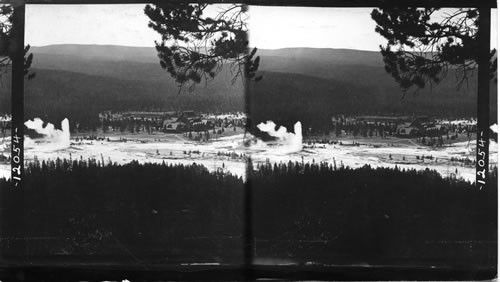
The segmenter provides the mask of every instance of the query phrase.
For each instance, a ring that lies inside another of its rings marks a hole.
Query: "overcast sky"
[[[249,22],[251,45],[266,49],[274,49],[288,47],[344,48],[370,50],[379,50],[378,46],[384,43],[384,38],[374,31],[376,23],[370,18],[371,8],[308,8],[286,7],[258,7],[251,7]]]
[[[385,45],[385,40],[374,31],[376,25],[370,16],[371,8],[314,8],[292,7],[267,7],[251,6],[249,13],[250,45],[263,49],[275,49],[289,47],[343,48],[378,51],[378,45]],[[154,47],[154,40],[159,40],[159,35],[147,26],[148,19],[143,11],[145,4],[126,4],[122,5],[27,5],[26,12],[26,43],[36,46],[42,46],[54,44],[99,44]],[[493,24],[497,27],[496,11]],[[492,40],[497,41],[495,31],[495,36]]]

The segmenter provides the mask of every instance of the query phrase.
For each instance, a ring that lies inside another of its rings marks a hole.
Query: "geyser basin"
[[[61,123],[61,130],[55,128],[53,124],[49,123],[43,128],[43,120],[39,118],[34,118],[33,120],[29,120],[25,122],[25,126],[30,129],[34,130],[39,134],[43,135],[43,138],[35,140],[25,137],[25,147],[31,147],[35,146],[38,148],[42,146],[46,150],[58,150],[70,147],[70,136],[69,121],[66,117]]]
[[[276,129],[275,131],[276,125],[273,121],[268,121],[265,123],[261,123],[256,126],[260,131],[268,133],[270,136],[278,138],[279,146],[275,148],[278,153],[291,153],[300,152],[302,149],[302,142],[303,138],[302,133],[302,126],[300,121],[296,122],[294,126],[294,133],[288,132],[286,128],[282,126],[279,127],[277,131]]]

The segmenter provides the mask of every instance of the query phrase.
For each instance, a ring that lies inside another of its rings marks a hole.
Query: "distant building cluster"
[[[426,116],[401,116],[397,117],[385,116],[357,116],[353,117],[341,116],[335,116],[331,118],[336,136],[347,135],[369,137],[378,136],[382,138],[392,136],[406,138],[416,138],[426,145],[438,145],[444,143],[443,136],[448,140],[457,138],[459,134],[465,134],[470,138],[476,131],[478,123],[474,120],[457,120],[453,121],[443,120],[439,120]]]
[[[146,132],[150,134],[154,132],[160,132],[183,133],[194,131],[195,132],[205,132],[209,130],[240,127],[243,128],[246,122],[246,116],[242,113],[228,113],[230,114],[215,113],[201,114],[191,110],[186,111],[154,112],[130,112],[114,113],[110,111],[103,112],[99,114],[99,118],[102,124],[103,131],[113,130],[114,131]]]

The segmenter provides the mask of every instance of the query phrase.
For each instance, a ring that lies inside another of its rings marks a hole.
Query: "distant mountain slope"
[[[158,63],[158,57],[153,42],[150,47],[135,47],[111,45],[86,45],[64,44],[53,45],[37,47],[32,47],[31,50],[34,54],[43,54],[62,55],[87,59],[91,58],[110,61],[130,61],[146,63]],[[379,52],[344,49],[316,48],[284,48],[274,50],[262,49],[258,49],[258,55],[265,57],[285,57],[291,59],[298,58],[317,61],[320,62],[331,61],[337,64],[360,64],[360,62],[365,65],[378,66],[382,65],[382,59]]]
[[[382,58],[379,52],[342,49],[301,48],[284,48],[286,49],[270,50],[259,49],[257,55],[261,56],[260,71],[268,71],[301,74],[355,83],[365,85],[377,85],[387,87],[392,91],[400,91],[399,87],[385,71]],[[143,80],[158,80],[170,77],[161,69],[154,47],[134,47],[99,45],[52,45],[43,47],[33,47],[32,51],[35,55],[33,66],[38,68],[64,70],[89,74],[110,76],[124,79]],[[454,86],[452,78],[447,81]]]
[[[286,48],[275,50],[267,50],[259,49],[257,55],[261,56],[260,70],[276,72],[301,74],[374,87],[384,88],[384,92],[402,93],[399,87],[390,76],[385,72],[382,58],[379,52],[339,49],[303,48]],[[93,75],[106,76],[129,80],[136,80],[157,81],[161,80],[172,81],[170,77],[160,66],[154,47],[134,47],[99,45],[53,45],[44,47],[33,47],[34,59],[33,66],[37,68],[72,71]],[[450,77],[442,83],[446,88],[435,87],[432,92],[437,95],[443,92],[456,92],[456,85],[452,72]],[[473,80],[469,89],[462,89],[458,92],[475,96],[475,84]],[[224,75],[224,83],[229,83],[231,75]],[[430,94],[430,88],[421,92]]]
[[[87,45],[65,44],[59,44],[57,45],[53,45],[37,47],[31,47],[30,51],[36,54],[42,54],[63,56],[69,56],[74,58],[87,59],[93,59],[109,61],[129,61],[145,63],[158,63],[157,54],[154,47],[135,47],[112,45]],[[152,41],[152,46],[155,46]]]
[[[33,66],[38,68],[73,71],[96,75],[103,75],[126,79],[155,80],[170,77],[160,67],[156,51],[153,47],[134,47],[99,45],[52,45],[43,47],[31,47],[34,54]],[[368,72],[372,72],[370,67],[384,67],[379,52],[374,52],[340,49],[290,48],[275,50],[257,50],[262,59],[260,69],[267,71],[296,73],[327,78],[357,80],[360,76],[362,80],[364,71],[360,72],[359,68],[368,67]],[[384,81],[391,82],[390,77],[384,74]],[[355,72],[359,75],[351,75]]]
[[[351,83],[340,80],[327,79],[299,74],[272,72],[261,72],[265,78],[257,83],[250,83],[251,107],[253,122],[258,123],[270,119],[293,128],[293,124],[297,121],[304,121],[312,127],[321,127],[325,125],[324,120],[329,120],[332,115],[339,114],[358,114],[362,113],[383,114],[406,114],[444,116],[457,116],[474,115],[476,107],[475,97],[446,92],[441,95],[430,95],[426,94],[410,95],[401,100],[401,93],[387,93],[386,89]]]
[[[257,55],[259,55],[264,58],[267,57],[284,57],[291,61],[302,60],[314,61],[322,64],[349,65],[353,65],[380,66],[383,64],[381,54],[378,52],[347,49],[314,48],[284,48],[282,49],[271,50],[263,49],[258,49]]]
[[[80,123],[96,121],[99,112],[107,110],[119,111],[136,110],[181,110],[192,109],[198,111],[244,111],[244,95],[240,81],[233,85],[229,84],[219,84],[215,82],[206,86],[200,85],[196,88],[196,94],[187,92],[178,94],[178,90],[171,81],[161,80],[155,82],[142,80],[125,80],[112,77],[86,74],[59,70],[33,69],[37,74],[36,78],[25,82],[25,114],[26,118],[40,117],[47,121],[59,124],[63,118],[68,117],[73,126],[75,121]],[[0,88],[0,111],[7,111],[10,106],[10,87]]]
[[[425,114],[434,115],[476,115],[476,82],[470,81],[469,88],[463,87],[458,91],[452,72],[440,85],[420,91],[418,96],[408,92],[404,98],[400,88],[384,70],[381,55],[377,52],[337,49],[288,48],[276,50],[257,50],[261,58],[260,72],[265,78],[256,84],[251,81],[249,97],[255,117],[267,115],[276,117],[278,112],[290,117],[307,114],[325,117],[337,113]],[[173,80],[160,66],[154,47],[135,47],[88,45],[52,45],[43,47],[31,47],[34,54],[33,68],[37,71],[36,79],[26,82],[26,108],[33,116],[41,113],[49,116],[64,115],[65,111],[81,117],[95,114],[94,111],[105,109],[118,110],[141,110],[149,108],[241,111],[244,107],[244,97],[242,83],[239,78],[235,85],[231,84],[231,75],[227,70],[205,86],[199,84],[194,92],[177,95],[178,88]],[[0,92],[0,111],[9,111],[10,105],[8,87],[1,87]],[[496,118],[496,84],[492,89],[492,117]]]
[[[362,113],[370,112],[384,114],[424,114],[436,116],[475,116],[477,105],[477,82],[474,77],[459,87],[453,70],[449,70],[446,78],[439,84],[420,89],[416,93],[412,90],[404,93],[394,80],[385,70],[380,52],[338,49],[289,48],[276,50],[258,50],[256,54],[261,56],[260,72],[267,72],[297,74],[321,78],[349,84],[355,89],[361,87],[368,89],[360,98],[361,105],[351,107],[352,103],[348,100],[336,102],[341,105],[339,112]],[[497,118],[497,84],[492,82],[490,94],[490,119],[495,123]],[[285,82],[279,88],[286,89],[289,82]],[[264,75],[263,84],[270,83]],[[254,91],[266,91],[264,86]],[[335,110],[332,105],[330,110]]]

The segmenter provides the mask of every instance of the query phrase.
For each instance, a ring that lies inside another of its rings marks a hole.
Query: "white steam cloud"
[[[492,125],[491,124],[490,128],[494,133],[498,133],[498,126],[496,123]]]
[[[43,146],[45,150],[46,149],[53,150],[57,150],[67,148],[70,146],[70,136],[69,121],[66,117],[61,123],[61,130],[55,128],[53,124],[49,123],[43,128],[43,121],[39,118],[34,118],[36,119],[26,121],[25,125],[27,128],[35,130],[35,131],[43,136],[39,143],[26,137],[27,146],[33,145],[35,143],[37,144],[33,146],[39,147]]]
[[[295,123],[294,128],[294,133],[288,132],[286,128],[282,126],[279,127],[277,131],[276,129],[275,131],[276,125],[273,121],[268,121],[265,123],[261,123],[256,126],[260,131],[268,133],[270,136],[278,138],[278,142],[282,145],[277,149],[284,153],[291,153],[298,152],[302,150],[302,142],[303,138],[302,133],[302,126],[300,121]]]

